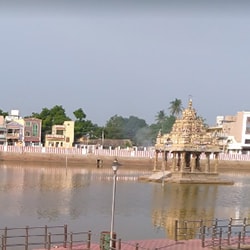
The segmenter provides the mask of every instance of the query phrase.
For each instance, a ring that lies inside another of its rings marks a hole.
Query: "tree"
[[[133,116],[128,117],[130,118],[124,118],[124,124],[123,131],[124,137],[125,139],[129,139],[135,143],[136,145],[137,140],[136,135],[139,129],[147,127],[147,125],[144,119],[140,119],[140,118]]]
[[[5,117],[8,116],[8,112],[4,112],[1,108],[0,111],[0,115]]]
[[[76,141],[82,137],[83,136],[87,134],[87,130],[86,128],[84,119],[86,118],[86,114],[84,112],[82,108],[76,109],[73,113],[76,119],[75,121],[74,134],[74,140]]]
[[[170,115],[177,117],[179,116],[183,109],[182,102],[181,100],[176,98],[174,101],[170,102],[170,108],[169,106]]]
[[[155,142],[155,140],[160,130],[163,134],[168,133],[170,133],[172,129],[174,123],[176,119],[175,117],[171,115],[172,116],[165,116],[165,118],[166,119],[162,120],[162,123],[156,122],[158,123],[152,124],[149,127],[151,132],[149,136],[150,140],[151,139],[153,145]]]
[[[31,117],[34,117],[42,120],[42,124],[41,139],[44,144],[45,141],[45,135],[47,134],[51,134],[53,125],[61,125],[65,122],[63,121],[67,121],[71,120],[66,114],[64,108],[60,105],[61,106],[57,105],[50,109],[46,108],[43,108],[41,112],[42,113],[35,113],[33,112]]]
[[[159,124],[161,131],[163,129],[163,125],[166,119],[166,116],[164,110],[161,110],[157,113],[156,118],[157,119],[155,119],[157,123],[158,124]]]
[[[131,140],[134,145],[137,145],[138,141],[138,139],[137,134],[139,130],[143,128],[147,128],[148,126],[145,121],[146,120],[133,116],[128,117],[130,118],[126,118],[116,115],[115,115],[108,121],[105,127],[105,132],[106,138],[111,139],[127,139]]]
[[[125,122],[123,117],[117,115],[113,115],[107,122],[105,128],[105,132],[106,138],[111,139],[125,139],[124,136],[124,122]]]
[[[170,133],[172,129],[174,122],[175,124],[176,118],[176,117],[171,115],[169,116],[167,116],[163,124],[162,129],[163,133]]]
[[[110,139],[130,139],[134,145],[143,146],[153,144],[161,128],[162,133],[169,133],[171,130],[176,118],[177,117],[173,116],[179,114],[182,110],[181,100],[175,98],[175,101],[171,102],[171,115],[167,117],[164,110],[160,110],[155,117],[156,123],[149,126],[144,119],[141,119],[135,116],[131,116],[127,118],[117,115],[112,116],[106,123],[105,127],[100,127],[85,118],[87,117],[82,108],[79,108],[73,112],[75,119],[75,128],[74,132],[76,141],[82,137],[86,136],[91,139],[98,138],[102,138],[102,136],[105,132],[105,138]],[[32,113],[31,117],[38,118],[42,120],[42,142],[46,141],[45,140],[45,135],[52,133],[52,126],[56,124],[61,125],[64,121],[71,120],[66,114],[64,109],[61,105],[57,105],[50,109],[46,108],[42,109],[41,113]]]
[[[61,125],[65,122],[63,121],[67,121],[72,120],[66,115],[65,110],[61,105],[57,105],[53,107],[50,111],[52,119],[53,126],[54,125]]]
[[[206,121],[206,119],[199,115],[198,114],[197,119],[199,119],[204,126],[206,128],[210,127],[209,126]]]
[[[80,109],[75,110],[73,113],[77,120],[80,121],[81,121],[86,118],[86,114],[84,112],[82,108],[78,108]]]
[[[170,116],[166,116],[164,110],[162,110],[158,112],[156,116],[156,123],[154,127],[153,125],[154,130],[158,130],[154,132],[156,133],[157,131],[156,137],[158,133],[160,129],[162,133],[169,133],[171,130],[174,123],[176,119],[175,116],[171,115]]]
[[[101,136],[101,128],[100,128],[95,124],[94,124],[89,120],[85,120],[86,116],[82,108],[80,108],[76,110],[72,113],[74,114],[76,119],[75,121],[74,138],[75,136],[74,140],[77,141],[81,138],[83,137],[94,138],[100,138]]]

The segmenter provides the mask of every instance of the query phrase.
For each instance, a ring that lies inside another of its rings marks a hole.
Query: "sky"
[[[234,115],[240,111],[250,111],[250,1],[210,0],[184,1],[150,1],[146,0],[108,1],[56,0],[52,1],[41,0],[25,1],[0,1],[0,76],[1,90],[0,109],[7,112],[13,109],[19,109],[21,117],[41,112],[43,108],[50,108],[60,104],[65,110],[67,115],[74,119],[73,111],[82,107],[87,119],[100,126],[104,126],[112,116],[117,115],[124,117],[135,116],[146,121],[149,125],[155,122],[156,114],[162,110],[169,116],[170,102],[180,98],[184,107],[188,106],[188,101],[191,97],[198,115],[203,117],[208,125],[215,125],[217,115]]]

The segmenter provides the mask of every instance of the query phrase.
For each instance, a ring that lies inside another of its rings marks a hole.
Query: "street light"
[[[113,185],[112,202],[112,211],[111,222],[110,239],[110,249],[112,249],[113,243],[113,238],[114,224],[114,220],[115,204],[116,188],[117,172],[118,169],[121,164],[120,165],[117,159],[115,159],[112,164],[113,176]]]

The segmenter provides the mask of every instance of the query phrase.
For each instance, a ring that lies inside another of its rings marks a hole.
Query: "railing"
[[[13,153],[23,154],[26,153],[46,154],[69,155],[79,155],[77,156],[86,155],[94,155],[99,157],[104,156],[125,157],[130,157],[153,158],[154,156],[154,152],[153,150],[147,151],[135,151],[131,149],[109,149],[95,148],[94,146],[90,146],[89,145],[87,149],[81,148],[77,148],[73,147],[71,148],[55,147],[51,147],[29,146],[16,146],[4,145],[0,145],[0,152]]]
[[[216,247],[220,249],[224,246],[236,247],[238,249],[248,246],[250,250],[250,218],[236,219],[231,218],[228,220],[221,220],[217,219],[211,220],[181,221],[175,220],[175,241],[192,239],[196,238],[201,239],[201,247]]]
[[[7,133],[6,135],[6,139],[19,139],[21,135],[19,134],[21,133]]]
[[[82,232],[72,233],[72,232],[66,235],[64,234],[53,234],[49,233],[48,236],[48,241],[47,248],[44,248],[49,250],[56,245],[61,244],[62,242],[61,240],[57,239],[58,236],[68,237],[69,235],[69,240],[64,240],[63,245],[64,248],[68,247],[69,250],[73,249],[73,245],[77,243],[78,244],[82,244],[80,245],[85,246],[84,249],[90,249],[91,245],[91,231],[87,231],[89,232]],[[85,240],[84,241],[81,237],[79,240],[79,236],[84,237],[82,236],[86,236],[87,234],[87,239]]]
[[[54,138],[59,139],[63,139],[66,137],[64,135],[54,134],[47,134],[46,137],[48,139],[56,139]]]
[[[2,233],[1,237],[0,248],[1,250],[14,249],[23,249],[27,250],[31,247],[42,247],[49,250],[53,247],[57,245],[63,245],[64,248],[68,247],[68,249],[72,249],[73,243],[78,243],[86,247],[84,249],[90,249],[91,243],[91,231],[74,233],[72,232],[68,233],[68,225],[62,226],[55,226],[35,227],[15,228],[9,228],[5,227],[4,229],[0,229],[1,233]]]
[[[144,150],[122,149],[107,149],[97,148],[94,146],[90,145],[86,148],[78,148],[74,147],[70,148],[56,147],[52,147],[30,146],[18,146],[4,145],[0,145],[0,152],[13,153],[17,153],[21,154],[26,153],[46,154],[69,155],[94,155],[99,157],[104,156],[124,157],[128,157],[135,158],[133,157],[146,158],[152,159],[156,156],[154,150]],[[231,161],[229,160],[246,161],[250,161],[250,155],[245,154],[229,153],[219,153],[219,160],[226,160]],[[201,159],[205,159],[205,154],[201,154]],[[170,152],[168,158],[172,158],[172,154]],[[162,159],[162,154],[159,154],[159,159]],[[211,159],[213,159],[214,155],[211,155]]]
[[[68,228],[67,224],[62,226],[28,227],[20,228],[8,228],[0,229],[1,235],[0,250],[15,250],[22,249],[29,250],[30,247],[37,248],[39,247],[48,250],[59,247],[70,249],[73,249],[75,245],[82,247],[76,249],[89,249],[113,250],[115,249],[120,250],[124,247],[137,250],[146,248],[140,243],[132,242],[123,242],[119,239],[116,238],[116,234],[111,238],[112,244],[110,248],[110,236],[109,232],[102,232],[100,239],[100,244],[92,243],[92,239],[93,235],[91,231],[77,232],[68,232]],[[234,249],[250,249],[250,218],[236,219],[231,218],[228,220],[221,220],[217,219],[209,220],[205,220],[175,221],[174,229],[175,233],[175,239],[167,241],[164,244],[161,248],[171,248],[172,245],[178,244],[178,241],[193,239],[200,239],[200,247],[209,247],[219,249],[230,247]]]

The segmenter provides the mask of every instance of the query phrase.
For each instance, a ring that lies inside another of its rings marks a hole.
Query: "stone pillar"
[[[205,172],[208,173],[210,172],[210,153],[205,153],[206,157],[206,163],[205,168]]]
[[[157,170],[158,160],[158,151],[156,150],[155,152],[154,165],[153,171],[156,171]]]
[[[185,154],[183,151],[180,155],[180,160],[181,158],[180,165],[180,171],[183,172],[184,171],[185,163]]]
[[[219,153],[215,153],[215,163],[214,172],[217,173],[218,171],[219,155]]]
[[[172,171],[175,172],[176,171],[177,163],[176,156],[176,152],[173,152],[173,157],[172,162],[173,160],[172,165]]]
[[[167,156],[168,152],[167,151],[163,151],[162,154],[162,171],[165,171],[167,166]]]
[[[199,152],[197,155],[196,153],[195,164],[195,168],[201,171],[202,171],[200,161],[200,155],[201,155]]]
[[[191,155],[191,163],[190,161],[191,167],[191,172],[194,172],[196,165],[195,167],[196,159],[195,160],[196,156],[193,152]]]
[[[176,164],[179,172],[181,168],[181,153],[179,152],[175,153],[177,154],[177,164]]]

